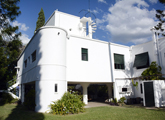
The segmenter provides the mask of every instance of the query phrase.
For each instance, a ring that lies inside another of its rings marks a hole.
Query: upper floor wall
[[[109,51],[108,42],[106,42],[98,40],[83,38],[84,37],[71,36],[69,40],[67,42],[67,81],[70,82],[77,82],[75,83],[82,82],[86,82],[101,83],[105,83],[112,82],[111,75],[111,67],[110,62]]]
[[[93,24],[93,22],[90,17],[84,17],[80,19],[81,18],[73,15],[71,15],[66,13],[60,12],[57,10],[56,9],[45,24],[45,26],[53,26],[60,27],[66,30],[67,30],[67,32],[71,35],[75,35],[80,37],[84,37],[91,38],[92,40],[92,35],[94,31],[95,30],[97,29],[93,27],[96,27],[94,22]]]
[[[50,79],[66,80],[66,47],[67,33],[65,30],[58,27],[49,26],[45,26],[45,27],[40,28],[37,32],[33,37],[21,55],[17,63],[17,67],[19,67],[20,68],[18,72],[19,82],[21,83],[25,83],[40,80],[52,80]],[[54,75],[53,74],[57,72],[59,73]]]
[[[130,66],[132,69],[132,77],[137,77],[141,76],[141,73],[146,69],[147,69],[152,62],[155,61],[158,63],[157,59],[157,55],[156,53],[154,41],[152,41],[138,45],[132,46],[131,49],[131,58],[130,63],[131,61],[131,66]],[[146,65],[140,66],[142,67],[138,67],[134,64],[146,64]],[[148,58],[149,64],[147,65],[147,58]],[[147,55],[148,53],[148,56]]]
[[[113,76],[114,80],[116,78],[126,78],[131,77],[130,70],[130,53],[129,49],[130,50],[128,46],[121,45],[112,43],[111,42],[110,46],[112,65]]]

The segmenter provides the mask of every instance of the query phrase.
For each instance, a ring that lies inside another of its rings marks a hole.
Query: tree
[[[38,16],[39,14],[38,19],[36,23],[36,27],[35,31],[36,31],[45,24],[45,17],[43,9],[41,7],[40,13],[39,11]]]
[[[162,76],[161,70],[162,70],[160,66],[158,66],[158,63],[157,65],[155,61],[153,62],[152,62],[150,66],[149,65],[149,69],[148,67],[147,69],[143,71],[141,75],[142,75],[142,78],[143,76],[145,80],[160,80],[164,79]]]
[[[19,32],[18,31],[18,26],[13,27],[10,23],[17,19],[15,18],[22,13],[19,11],[19,7],[16,5],[21,1],[19,0],[0,0],[0,80],[1,84],[0,85],[0,89],[5,89],[6,87],[6,82],[12,79],[13,77],[16,73],[15,67],[16,65],[17,57],[19,56],[20,52],[20,47],[22,47],[22,42],[21,42],[18,37],[22,34]]]
[[[157,12],[156,17],[159,21],[159,22],[155,27],[156,30],[160,30],[162,33],[164,30],[165,16],[165,11],[161,10],[156,10]],[[159,0],[159,2],[165,5],[165,0]],[[162,34],[164,37],[165,35],[164,33],[163,33]]]

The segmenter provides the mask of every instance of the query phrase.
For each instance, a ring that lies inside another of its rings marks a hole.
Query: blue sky
[[[96,15],[97,19],[97,29],[95,33],[93,34],[93,38],[105,41],[109,41],[115,43],[117,43],[130,46],[136,44],[140,44],[151,40],[152,38],[152,34],[150,30],[151,28],[157,24],[157,21],[155,17],[156,11],[158,9],[164,9],[164,5],[160,4],[157,0],[90,0],[90,10]],[[23,43],[26,44],[31,38],[34,34],[34,31],[36,27],[36,23],[38,18],[38,13],[40,12],[41,8],[43,8],[45,16],[46,21],[55,10],[58,9],[59,11],[74,15],[79,16],[79,12],[83,9],[89,9],[89,0],[21,0],[18,6],[20,6],[21,15],[11,24],[19,26],[19,31],[22,32],[22,36],[20,37]]]

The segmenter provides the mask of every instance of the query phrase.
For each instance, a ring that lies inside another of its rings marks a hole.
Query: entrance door
[[[145,104],[148,108],[149,107],[155,106],[154,96],[153,83],[154,82],[144,82],[144,88],[145,100]]]

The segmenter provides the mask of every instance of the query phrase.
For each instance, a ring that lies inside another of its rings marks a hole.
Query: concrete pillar
[[[116,82],[112,83],[113,85],[114,98],[118,98],[117,91],[117,87],[115,83]]]
[[[19,84],[19,94],[18,98],[21,99],[22,94],[21,96],[22,89],[22,85],[20,84]]]
[[[21,102],[23,103],[24,102],[25,92],[25,85],[23,83],[21,86],[21,94],[22,92],[21,97]]]
[[[83,102],[86,104],[88,104],[88,93],[87,89],[89,85],[89,83],[81,83],[81,84],[83,88]]]
[[[106,84],[108,88],[108,95],[109,99],[112,98],[112,84],[114,83],[110,83]]]

